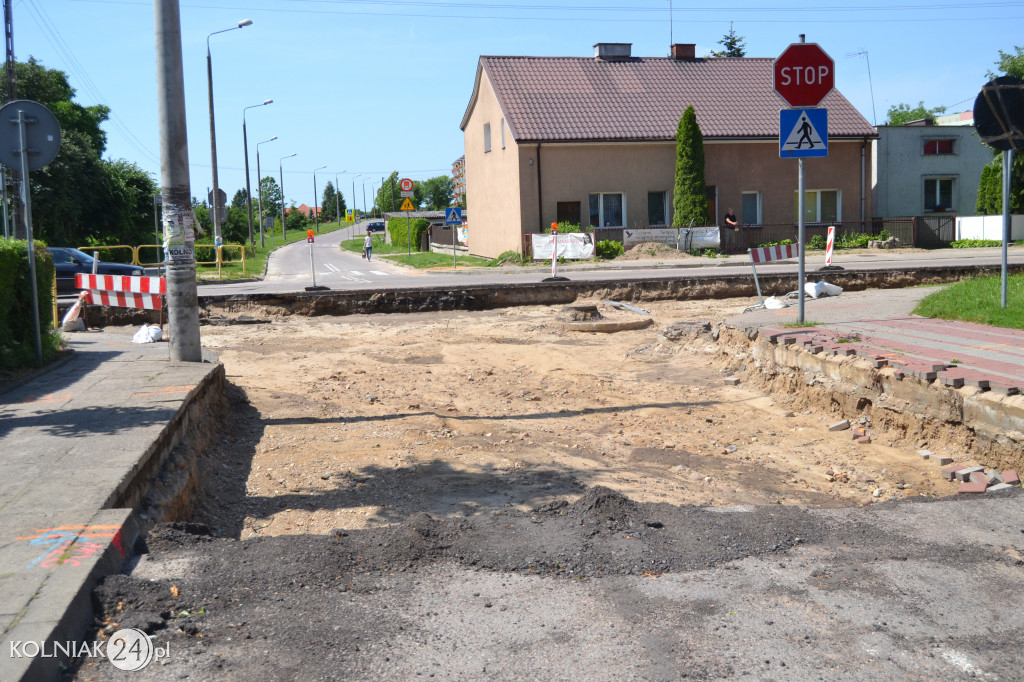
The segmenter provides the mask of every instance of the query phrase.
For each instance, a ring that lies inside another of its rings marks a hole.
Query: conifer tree
[[[676,140],[677,144],[677,153],[673,202],[673,226],[708,225],[708,209],[705,184],[705,162],[702,133],[696,119],[695,111],[692,105],[687,107],[678,125]]]

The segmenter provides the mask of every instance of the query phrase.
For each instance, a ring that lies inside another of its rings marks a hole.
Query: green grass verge
[[[1024,329],[1024,274],[1009,275],[1007,285],[1007,308],[1001,308],[1001,277],[976,278],[963,281],[925,297],[914,310],[914,314],[927,317],[965,321],[1005,328]]]
[[[387,260],[407,265],[419,269],[453,266],[453,259],[451,254],[413,251],[410,258],[407,247],[397,247],[384,243],[382,236],[375,235],[373,239],[373,258],[386,256]],[[491,261],[480,257],[459,255],[457,260],[458,266],[475,267],[487,266]],[[341,241],[342,249],[355,253],[361,253],[363,246],[363,237],[355,239]]]
[[[223,281],[263,276],[267,258],[272,251],[285,245],[306,239],[306,229],[301,230],[288,230],[287,239],[282,241],[280,233],[265,232],[264,237],[265,246],[261,249],[257,231],[256,235],[256,246],[247,248],[244,274],[242,263],[228,263],[222,265],[219,277],[217,265],[197,265],[197,279],[204,281],[214,280]],[[208,243],[196,243],[197,261],[213,260],[212,238]],[[320,225],[320,235],[344,228],[354,223],[342,222],[340,226],[335,222]],[[225,248],[222,255],[225,260],[240,259],[239,248]],[[311,223],[308,229],[314,229]]]

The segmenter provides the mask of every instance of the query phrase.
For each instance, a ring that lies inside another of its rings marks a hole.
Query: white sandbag
[[[805,293],[809,296],[815,299],[821,296],[824,292],[822,285],[822,282],[815,283],[811,282],[807,282],[805,285]]]
[[[818,283],[821,287],[823,291],[824,295],[831,296],[839,296],[843,291],[842,287],[822,281]]]
[[[132,342],[140,344],[156,342],[162,340],[162,331],[160,327],[156,325],[143,324],[132,337]]]
[[[85,331],[85,326],[84,322],[80,317],[82,305],[82,300],[81,296],[67,312],[61,322],[61,330],[66,332]]]
[[[775,310],[787,308],[788,304],[774,296],[772,296],[764,300],[764,307],[767,309]]]

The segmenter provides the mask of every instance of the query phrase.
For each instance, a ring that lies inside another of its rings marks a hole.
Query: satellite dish
[[[58,153],[61,143],[61,129],[56,117],[48,108],[38,102],[27,100],[15,100],[0,107],[0,164],[19,172],[22,167],[22,155],[19,125],[19,111],[25,123],[26,155],[27,167],[29,171],[41,169],[50,163]]]

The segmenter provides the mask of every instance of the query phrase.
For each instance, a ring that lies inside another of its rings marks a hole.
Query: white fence
[[[985,216],[978,216],[958,217],[956,223],[956,240],[973,239],[1002,240],[1003,234],[1003,221],[1001,215],[989,215]],[[1011,215],[1011,233],[1010,237],[1012,241],[1024,240],[1024,215]]]

